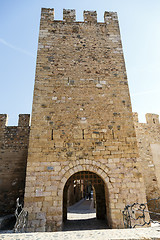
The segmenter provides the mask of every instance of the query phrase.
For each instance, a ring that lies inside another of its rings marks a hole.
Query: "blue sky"
[[[9,115],[9,125],[17,125],[18,113],[31,113],[36,62],[36,58],[38,42],[38,37],[41,7],[55,8],[55,19],[62,20],[63,8],[72,9],[76,9],[77,20],[83,21],[83,10],[97,10],[98,16],[98,21],[103,22],[104,11],[114,11],[118,12],[119,21],[124,54],[126,65],[130,92],[133,111],[138,112],[140,121],[145,122],[144,113],[153,113],[160,114],[160,0],[102,0],[96,1],[92,0],[82,0],[80,1],[72,0],[0,0],[0,104],[0,113],[5,113]]]

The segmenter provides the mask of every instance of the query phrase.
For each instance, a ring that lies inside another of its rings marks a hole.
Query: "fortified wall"
[[[94,188],[96,196],[96,208],[97,218],[106,220],[106,225],[112,228],[123,228],[122,211],[126,205],[135,202],[141,203],[146,202],[146,192],[148,199],[159,195],[160,180],[158,175],[159,167],[160,126],[157,115],[147,114],[147,124],[138,123],[137,113],[133,115],[132,111],[120,34],[117,14],[113,12],[104,12],[104,22],[97,23],[97,13],[93,11],[84,11],[84,22],[76,22],[75,10],[63,10],[63,20],[54,20],[54,9],[42,9],[39,36],[35,82],[32,112],[31,130],[29,126],[29,115],[20,115],[18,127],[6,127],[6,115],[0,115],[1,170],[1,192],[0,199],[2,203],[1,213],[5,214],[13,209],[15,200],[19,196],[23,197],[25,187],[24,205],[29,214],[28,231],[51,231],[62,229],[63,224],[67,219],[67,192],[76,180],[83,183],[87,177]],[[25,183],[25,171],[26,173],[26,186]]]
[[[61,229],[67,218],[67,190],[70,184],[77,180],[84,181],[87,177],[95,188],[97,218],[106,220],[106,224],[112,228],[123,228],[122,211],[126,204],[133,202],[146,202],[145,188],[137,160],[138,152],[126,72],[120,35],[117,12],[104,12],[104,22],[97,22],[97,11],[84,11],[84,21],[76,22],[75,10],[63,10],[63,20],[54,20],[54,9],[42,9],[39,36],[35,82],[32,113],[31,129],[30,133],[26,176],[25,199],[24,197],[25,208],[29,213],[28,231],[52,231]]]
[[[1,191],[0,198],[1,205],[0,206],[0,215],[4,215],[12,213],[15,211],[15,201],[19,196],[22,201],[23,200],[24,194],[24,190],[26,170],[28,150],[29,133],[30,131],[29,122],[30,114],[20,114],[18,126],[7,126],[7,114],[0,114],[0,144],[1,148],[0,157],[1,163],[0,170],[1,174],[0,181],[0,187]],[[160,196],[160,174],[159,176],[160,168],[160,130],[159,115],[155,114],[147,113],[146,116],[146,123],[140,123],[138,119],[138,114],[133,112],[137,140],[139,153],[139,158],[141,162],[141,171],[144,179],[147,198],[147,200],[158,197]],[[73,195],[72,198],[73,201]]]
[[[160,196],[160,130],[159,115],[155,114],[147,113],[146,116],[146,123],[139,123],[138,118],[138,114],[134,112],[134,121],[135,127],[138,146],[141,163],[142,171],[143,176],[145,184],[147,199],[148,200],[149,199],[156,198]]]
[[[9,214],[15,212],[16,200],[19,196],[21,202],[23,200],[24,196],[25,179],[26,173],[26,165],[28,153],[28,147],[30,127],[29,126],[30,114],[20,114],[19,119],[18,126],[7,126],[7,114],[0,114],[0,214],[1,216]]]

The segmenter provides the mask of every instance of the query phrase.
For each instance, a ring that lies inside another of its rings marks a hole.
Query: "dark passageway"
[[[71,176],[68,180],[64,188],[63,203],[63,231],[76,230],[102,229],[108,228],[107,221],[106,212],[105,189],[104,182],[99,176],[94,173],[87,171],[82,171],[84,172],[79,172]]]

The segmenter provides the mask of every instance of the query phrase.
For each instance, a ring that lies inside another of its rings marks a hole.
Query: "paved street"
[[[68,220],[64,226],[63,231],[59,232],[30,233],[18,234],[9,233],[5,233],[0,234],[0,240],[60,240],[58,239],[67,240],[78,240],[82,239],[87,240],[93,239],[91,240],[136,240],[140,239],[151,240],[155,240],[160,239],[160,226],[156,226],[148,228],[126,229],[106,229],[107,227],[105,221],[100,221],[96,220],[96,215],[92,200],[81,200],[81,201],[72,206],[68,208]]]
[[[35,233],[15,234],[1,234],[0,236],[0,240],[60,240],[58,239],[67,240],[83,240],[81,239],[88,240],[135,240],[141,239],[146,240],[156,240],[160,239],[160,228],[143,228],[139,229],[118,229],[98,230],[77,231],[65,231],[61,232],[43,233]]]
[[[63,228],[64,231],[84,230],[91,230],[102,229],[106,229],[108,228],[105,220],[97,220],[96,217],[96,211],[94,207],[93,206],[93,199],[89,200],[86,200],[82,199],[82,200],[68,208],[67,220],[64,225]]]

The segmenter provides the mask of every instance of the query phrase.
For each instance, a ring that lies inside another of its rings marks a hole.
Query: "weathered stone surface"
[[[84,11],[84,22],[75,22],[75,12],[70,10],[64,10],[63,21],[56,21],[52,19],[54,10],[43,10],[42,14],[40,28],[33,104],[29,151],[28,155],[25,200],[25,207],[29,212],[29,231],[39,231],[43,230],[50,231],[60,229],[62,224],[62,216],[65,212],[63,201],[65,185],[69,178],[74,174],[81,171],[89,171],[101,176],[104,183],[103,191],[96,189],[97,201],[106,201],[107,217],[109,225],[114,228],[122,228],[123,224],[121,212],[126,204],[134,202],[146,202],[146,199],[142,176],[136,159],[138,152],[126,74],[124,59],[119,30],[117,13],[105,12],[105,23],[98,23],[96,12]],[[37,213],[46,216],[42,224],[37,218]],[[99,208],[98,214],[103,210]]]
[[[1,123],[0,132],[0,190],[0,215],[2,216],[7,214],[14,213],[16,204],[16,199],[19,197],[22,202],[24,195],[24,190],[26,170],[26,164],[28,152],[29,133],[30,131],[29,123],[30,115],[28,114],[19,114],[19,122],[18,126],[6,126],[7,116],[6,114],[0,114],[0,125]]]
[[[160,196],[160,129],[159,116],[156,114],[149,114],[151,113],[146,114],[146,123],[139,123],[138,118],[138,113],[133,113],[135,125],[136,134],[138,145],[140,161],[140,164],[142,168],[142,174],[144,179],[146,191],[147,199],[149,199],[156,198]],[[149,206],[150,210],[152,207],[152,203],[150,203]]]
[[[0,211],[2,215],[14,212],[16,197],[23,199],[25,181],[26,161],[27,163],[27,170],[25,192],[25,208],[29,213],[29,220],[28,231],[53,231],[61,229],[66,212],[66,187],[71,176],[79,172],[91,172],[98,180],[100,176],[102,184],[94,187],[97,197],[99,213],[102,212],[101,204],[105,198],[106,218],[111,228],[123,228],[122,211],[125,205],[135,202],[146,202],[146,194],[148,199],[159,196],[160,182],[160,131],[159,116],[155,114],[146,114],[147,123],[138,123],[138,114],[134,114],[134,122],[132,112],[123,53],[119,30],[117,14],[113,12],[104,12],[104,23],[97,23],[97,13],[93,11],[84,11],[84,22],[76,22],[75,10],[63,10],[63,21],[54,21],[54,9],[48,9],[42,8],[38,48],[35,84],[33,103],[31,133],[29,125],[29,115],[20,115],[18,127],[7,127],[7,114],[0,114],[0,158],[1,162],[0,197],[1,206]],[[153,208],[150,203],[149,208]]]

